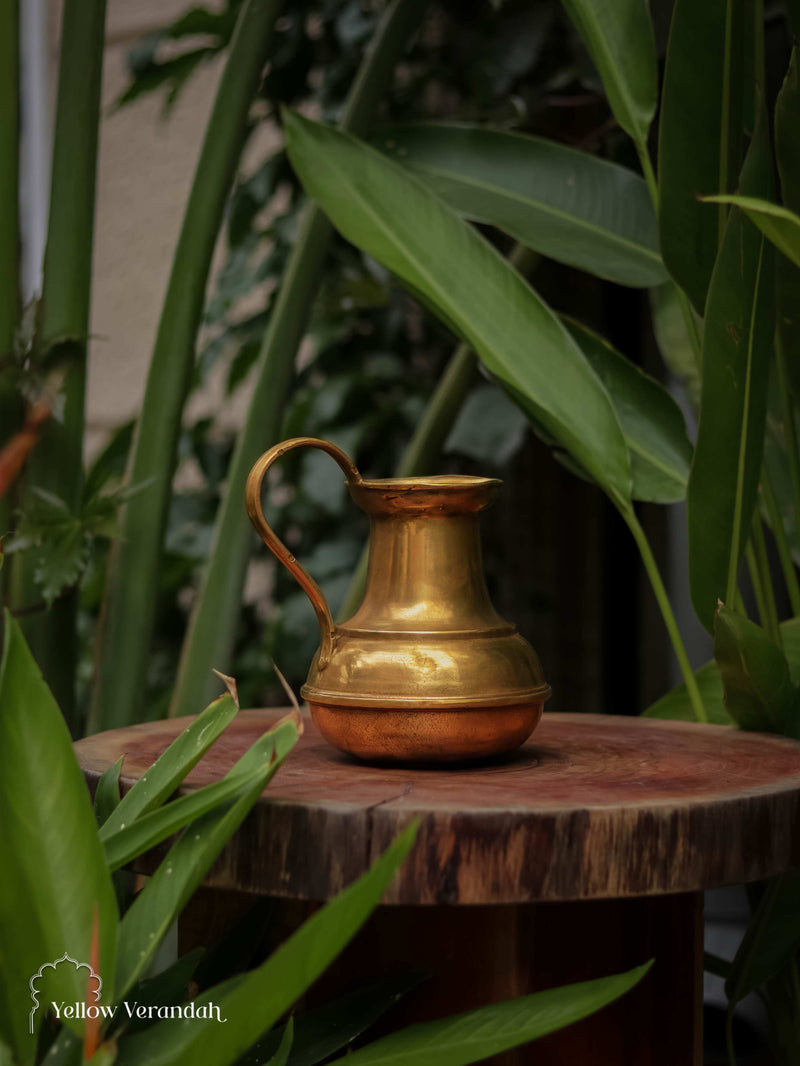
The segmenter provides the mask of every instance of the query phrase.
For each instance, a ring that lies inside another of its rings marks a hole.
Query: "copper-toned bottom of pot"
[[[312,718],[323,737],[336,748],[361,759],[380,762],[413,762],[442,763],[484,758],[515,750],[530,736],[541,718],[544,698],[535,701],[512,705],[445,709],[379,709],[338,705],[334,706],[309,701]]]

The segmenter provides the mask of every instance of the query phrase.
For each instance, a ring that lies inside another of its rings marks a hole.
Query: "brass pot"
[[[550,692],[534,649],[494,609],[487,594],[482,566],[477,515],[496,498],[501,481],[468,475],[365,480],[347,455],[331,443],[311,438],[296,438],[273,447],[258,459],[249,476],[246,493],[248,515],[268,547],[296,578],[313,603],[323,638],[301,692],[321,733],[334,747],[367,760],[439,762],[472,759],[509,751],[521,745],[537,725]],[[370,517],[369,567],[363,602],[347,622],[335,624],[321,590],[269,527],[261,508],[261,482],[272,463],[293,448],[308,446],[328,452],[343,469],[351,497]]]

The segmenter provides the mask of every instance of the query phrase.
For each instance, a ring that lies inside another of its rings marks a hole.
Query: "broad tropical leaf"
[[[742,729],[800,737],[800,689],[792,682],[789,664],[784,653],[760,627],[726,606],[720,605],[716,614],[714,629],[714,653],[723,684],[725,708]]]
[[[436,311],[471,344],[487,368],[517,402],[543,424],[612,497],[627,507],[632,489],[626,444],[606,391],[558,319],[501,256],[475,230],[452,213],[424,183],[377,152],[352,137],[286,111],[285,120],[289,156],[304,185],[344,235],[399,276],[413,291],[423,294]]]
[[[376,146],[398,162],[419,174],[450,207],[466,218],[496,226],[527,247],[556,260],[627,286],[648,286],[662,284],[668,277],[658,251],[657,220],[645,182],[631,170],[542,138],[467,124],[424,123],[389,126],[373,139]]]
[[[657,61],[653,29],[646,0],[563,0],[563,4],[583,40],[601,77],[612,110],[621,127],[640,145],[646,145],[648,129],[656,110],[657,98]]]
[[[573,320],[565,320],[568,329],[608,391],[630,452],[634,499],[665,503],[675,502],[685,498],[692,453],[692,447],[687,435],[684,418],[677,404],[661,384],[641,370],[596,333]]]
[[[732,192],[735,187],[741,160],[743,94],[745,90],[743,71],[744,38],[751,44],[753,35],[745,32],[743,6],[735,0],[676,0],[673,11],[662,92],[659,132],[659,224],[661,251],[665,264],[676,281],[686,291],[698,312],[703,314],[712,273],[725,228],[727,207],[709,208],[698,201],[698,196]]]
[[[193,1066],[200,1059],[220,1065],[233,1062],[271,1028],[342,950],[369,917],[415,839],[417,827],[415,822],[401,834],[369,871],[314,914],[258,968],[237,979],[226,993],[214,988],[210,993],[228,1024],[196,1020],[189,1026],[175,1026],[163,1021],[129,1042],[120,1049],[119,1066]]]
[[[94,923],[99,940],[100,973],[103,979],[102,1002],[112,1002],[118,916],[116,898],[99,841],[90,796],[72,749],[70,734],[15,621],[6,613],[0,680],[0,867],[0,943],[2,968],[0,1016],[12,1029],[0,1035],[14,1045],[22,1063],[32,1062],[34,1040],[28,1033],[31,1004],[29,981],[43,966],[60,961],[66,952],[79,963],[90,963]],[[38,987],[68,1002],[86,1001],[87,972],[65,962],[49,971]],[[46,1012],[43,1006],[33,1018],[36,1028]],[[71,1021],[70,1026],[81,1033],[83,1022]]]
[[[717,664],[713,659],[696,670],[695,676],[710,723],[732,725],[736,724],[725,708],[722,678]],[[681,683],[643,712],[645,717],[690,721],[696,721],[696,717],[688,697],[685,684]],[[781,637],[791,676],[793,682],[800,683],[800,619],[791,619],[781,624]]]
[[[739,209],[733,207],[710,286],[703,341],[703,374],[700,422],[688,492],[690,586],[693,605],[700,621],[711,631],[717,601],[732,602],[741,555],[749,533],[762,464],[769,366],[773,324],[772,252],[764,237]],[[771,158],[764,120],[760,119],[742,171],[741,186],[744,195],[769,195],[771,180]]]
[[[539,992],[442,1019],[414,1025],[385,1037],[334,1062],[346,1066],[446,1066],[466,1066],[553,1032],[595,1012],[624,994],[639,982],[652,965],[648,963],[626,973]]]
[[[783,203],[795,213],[800,212],[800,64],[797,46],[792,53],[789,68],[775,104],[775,148]],[[777,321],[779,335],[785,355],[784,363],[789,384],[796,400],[800,397],[800,362],[795,355],[800,349],[800,268],[780,255],[776,262],[778,310]]]
[[[119,778],[124,756],[122,756],[102,774],[95,789],[94,806],[96,819],[99,826],[104,824],[120,801]]]

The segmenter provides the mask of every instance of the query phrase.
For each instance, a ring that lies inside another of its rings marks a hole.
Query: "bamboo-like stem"
[[[63,418],[48,421],[27,462],[21,504],[25,511],[34,488],[47,490],[62,498],[73,512],[79,510],[83,485],[83,437],[97,159],[106,5],[105,0],[66,0],[63,11],[48,228],[36,341],[37,360],[45,370],[57,369],[62,380]],[[75,697],[75,672],[77,660],[77,595],[73,592],[60,597],[47,613],[27,615],[23,624],[24,633],[73,733],[78,731]],[[11,606],[21,610],[41,597],[36,586],[32,553],[22,552],[14,559]]]
[[[271,314],[258,359],[254,388],[244,426],[239,434],[228,475],[226,493],[217,516],[210,560],[201,582],[179,664],[178,676],[169,715],[195,714],[219,686],[210,668],[227,669],[231,660],[249,556],[251,532],[242,503],[247,475],[258,454],[278,439],[297,349],[304,333],[332,230],[326,216],[311,202],[305,208],[302,223]],[[419,25],[425,6],[424,0],[394,0],[386,10],[348,96],[339,126],[357,135],[365,131],[393,75],[395,64],[405,49],[409,37]]]
[[[108,567],[90,719],[93,729],[129,724],[139,716],[158,593],[158,574],[183,410],[194,366],[195,344],[201,317],[211,262],[229,191],[247,134],[249,110],[259,84],[275,22],[283,6],[282,0],[248,0],[240,15],[205,134],[173,262],[150,365],[144,399],[128,470],[129,484],[147,486],[124,506],[121,516],[122,537],[113,545]]]
[[[671,604],[648,540],[638,520],[632,507],[618,505],[618,509],[629,528],[637,545],[660,610],[687,689],[687,693],[697,721],[707,724],[708,718],[702,699]]]
[[[770,620],[759,563],[751,539],[747,544],[745,551],[745,557],[756,603],[758,613],[761,626],[771,633]]]
[[[800,583],[792,557],[783,521],[768,471],[765,466],[762,472],[761,488],[782,568],[793,616],[800,617]]]
[[[777,608],[762,522],[759,514],[755,512],[751,540],[753,546],[756,564],[761,577],[761,583],[767,617],[765,627],[777,644],[782,647],[782,636],[777,612]]]
[[[786,356],[779,330],[776,334],[775,351],[775,359],[781,409],[793,497],[795,527],[800,536],[800,452],[794,412],[786,364]]]

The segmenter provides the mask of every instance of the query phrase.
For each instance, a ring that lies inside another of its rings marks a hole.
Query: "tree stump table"
[[[408,822],[421,818],[418,840],[372,919],[323,979],[321,994],[402,969],[423,969],[432,974],[391,1017],[394,1026],[553,986],[619,972],[655,957],[655,965],[640,985],[620,1001],[578,1024],[494,1061],[517,1066],[700,1066],[702,1029],[702,892],[708,888],[763,878],[800,863],[800,745],[787,740],[716,726],[581,714],[545,714],[539,729],[517,753],[489,763],[456,769],[394,768],[362,765],[333,750],[319,737],[310,721],[296,748],[204,881],[209,888],[279,897],[297,912],[318,905],[363,873]],[[188,722],[170,719],[99,734],[78,742],[76,750],[90,786],[122,754],[122,787],[134,782]],[[188,777],[185,788],[216,781],[284,711],[243,711]]]

